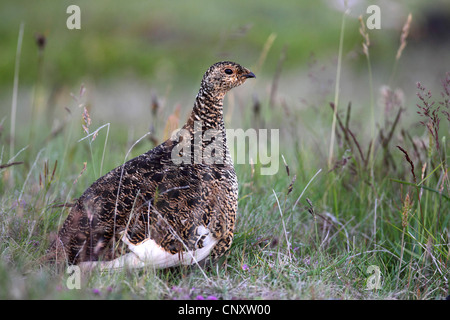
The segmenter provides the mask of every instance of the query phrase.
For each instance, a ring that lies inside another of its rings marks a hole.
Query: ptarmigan
[[[209,257],[213,261],[225,253],[232,243],[238,199],[238,182],[227,144],[223,116],[223,100],[226,93],[231,89],[242,84],[249,78],[256,77],[251,71],[234,62],[224,61],[212,65],[205,73],[190,116],[183,128],[162,144],[114,169],[93,183],[75,203],[51,247],[51,251],[57,254],[57,260],[64,260],[70,264],[79,264],[85,267],[115,268],[152,266],[158,268],[195,264]]]

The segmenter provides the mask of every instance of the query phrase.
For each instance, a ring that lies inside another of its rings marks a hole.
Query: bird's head
[[[235,87],[236,87],[242,84],[249,78],[255,78],[255,75],[251,71],[244,67],[236,63],[228,61],[223,61],[214,64],[207,70],[203,77],[202,82],[202,88],[207,90],[211,92],[221,93],[223,94]]]

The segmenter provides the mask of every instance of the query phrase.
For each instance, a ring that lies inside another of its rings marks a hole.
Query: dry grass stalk
[[[294,175],[292,180],[289,186],[287,191],[287,195],[288,195],[292,192],[294,183],[295,183],[296,179],[296,175]]]
[[[402,29],[402,31],[400,39],[400,46],[398,49],[396,56],[396,60],[399,60],[403,51],[406,46],[407,42],[406,40],[408,36],[412,19],[412,17],[411,12],[408,16],[407,20],[404,25]]]
[[[405,248],[404,241],[407,225],[408,227],[408,220],[409,214],[412,209],[413,205],[413,202],[410,197],[408,192],[403,203],[402,210],[401,215],[402,213],[402,228],[401,249],[399,265],[399,270],[400,270],[403,262],[404,250]],[[400,279],[400,271],[399,271],[397,279],[397,283],[396,285],[397,287]]]
[[[359,31],[362,36],[363,36],[364,40],[362,44],[364,53],[368,58],[369,54],[368,48],[370,45],[370,41],[368,31],[367,33],[366,29],[362,16],[359,16],[360,26],[361,24]]]
[[[86,107],[84,106],[83,114],[82,115],[84,122],[83,126],[82,124],[83,129],[87,135],[88,133],[89,135],[89,128],[92,122],[88,111]]]
[[[356,146],[362,162],[365,164],[367,163],[366,158],[363,153],[360,145],[356,137],[352,131],[350,130],[349,125],[351,107],[351,103],[349,103],[347,111],[346,121],[345,126],[343,123],[340,118],[339,114],[336,113],[336,117],[338,124],[344,135],[345,140],[348,145],[352,151],[353,153],[353,143],[355,147]],[[330,105],[334,112],[336,112],[334,103],[331,102]],[[334,167],[329,170],[331,171],[335,169],[336,169],[336,164]]]
[[[446,75],[445,79],[442,80],[442,84],[444,91],[440,92],[443,100],[438,103],[443,107],[442,113],[446,116],[448,121],[450,122],[450,72],[447,72]]]
[[[251,70],[254,70],[255,74],[260,70],[263,64],[266,59],[267,55],[275,40],[277,36],[276,33],[271,33],[267,39],[265,43],[262,51],[258,60],[257,65]]]
[[[314,207],[311,200],[308,198],[306,198],[306,202],[307,202],[309,206],[307,210],[308,210],[308,211],[313,217],[315,221],[316,219],[316,214],[314,208]],[[326,218],[322,217],[325,221],[326,221]]]
[[[418,90],[417,95],[420,100],[421,100],[421,104],[416,104],[419,110],[416,112],[422,117],[428,118],[427,122],[421,121],[420,123],[425,126],[428,130],[431,136],[434,140],[438,151],[440,150],[439,137],[438,135],[440,123],[439,111],[441,106],[439,105],[436,106],[435,101],[432,101],[432,96],[431,91],[426,89],[419,81],[417,85]]]
[[[289,166],[288,166],[284,156],[283,153],[281,156],[285,166],[286,170],[288,176],[290,176],[290,173]]]
[[[86,171],[87,167],[87,162],[83,162],[83,167],[80,173],[73,183],[74,185],[76,184],[78,180],[85,171]]]
[[[50,174],[48,162],[48,160],[47,159],[44,163],[43,178],[42,177],[40,173],[39,176],[39,185],[40,187],[44,187],[44,182],[47,188],[50,184],[51,184],[54,179],[58,162],[56,159],[54,165],[51,175]]]
[[[414,165],[408,154],[402,147],[398,146],[396,147],[405,154],[405,158],[410,165],[411,167],[411,172],[413,176],[414,183],[416,183],[416,176],[414,170]]]
[[[409,214],[411,210],[413,205],[413,200],[412,202],[410,195],[409,197],[409,193],[407,193],[407,194],[404,201],[403,200],[402,215],[402,228],[405,230],[408,225],[408,220]]]

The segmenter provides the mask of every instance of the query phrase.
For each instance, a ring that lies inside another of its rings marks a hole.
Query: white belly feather
[[[113,269],[126,267],[131,268],[140,268],[146,266],[150,266],[156,268],[164,268],[182,265],[190,265],[195,264],[207,257],[217,242],[217,239],[211,236],[207,228],[201,226],[196,230],[199,234],[199,240],[203,235],[203,246],[194,250],[188,250],[173,254],[165,250],[152,239],[147,239],[136,245],[131,243],[125,235],[121,240],[127,245],[131,252],[121,256],[111,261],[95,261],[83,262],[79,264],[82,269],[91,269],[98,266],[102,269]]]

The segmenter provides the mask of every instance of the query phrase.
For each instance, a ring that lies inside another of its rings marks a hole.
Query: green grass
[[[159,86],[170,89],[155,94],[159,103],[154,114],[149,107],[143,107],[131,123],[113,117],[104,102],[115,99],[88,81],[84,94],[76,87],[56,89],[48,107],[37,106],[32,120],[22,115],[17,120],[13,148],[9,136],[10,118],[0,119],[0,164],[17,163],[0,168],[0,299],[191,299],[208,298],[231,299],[441,299],[449,294],[450,224],[449,137],[448,104],[444,89],[450,87],[450,75],[443,79],[447,87],[430,87],[432,96],[419,88],[403,88],[406,92],[417,91],[423,97],[409,96],[406,102],[393,103],[395,95],[384,93],[380,119],[364,116],[364,111],[373,107],[373,99],[367,99],[364,105],[348,108],[343,95],[335,119],[336,132],[332,155],[326,137],[330,137],[334,114],[328,103],[333,97],[334,83],[315,83],[319,88],[311,93],[307,106],[290,90],[291,99],[256,89],[271,87],[279,57],[276,49],[262,65],[267,74],[236,90],[225,99],[225,110],[228,128],[275,128],[280,130],[280,169],[275,175],[260,175],[260,164],[235,165],[239,180],[239,208],[234,243],[218,264],[208,268],[186,267],[163,270],[144,269],[136,271],[94,272],[82,275],[80,289],[69,289],[70,274],[45,263],[42,258],[68,211],[63,205],[71,203],[95,180],[113,168],[153,147],[152,138],[162,139],[167,118],[174,113],[174,105],[182,100],[181,124],[191,105],[199,78],[193,83],[187,80],[181,85],[169,78]],[[382,274],[379,288],[369,290],[371,277],[370,266],[376,266]],[[35,92],[34,101],[41,101],[54,88],[44,81],[41,91]],[[260,51],[270,32],[259,37],[252,37]],[[150,95],[135,89],[136,100],[150,101]],[[98,70],[108,69],[110,56],[105,56]],[[321,77],[320,71],[312,64],[309,69],[315,79]],[[121,104],[129,103],[130,113],[137,102],[122,97]],[[261,107],[256,111],[252,90],[256,90]],[[107,45],[94,36],[85,42]],[[31,65],[25,45],[22,60]],[[347,26],[357,32],[358,24],[350,20]],[[370,97],[374,91],[368,86],[362,96]],[[340,87],[353,86],[342,77]],[[340,34],[335,34],[334,43],[337,52]],[[157,132],[145,134],[152,123]],[[328,86],[330,95],[321,95],[324,86]],[[63,69],[57,79],[68,79]],[[380,58],[371,50],[371,62]],[[375,135],[368,129],[377,123]],[[400,110],[406,107],[414,109],[408,113]],[[84,114],[84,106],[88,110],[90,121]],[[402,72],[400,62],[395,71]]]

